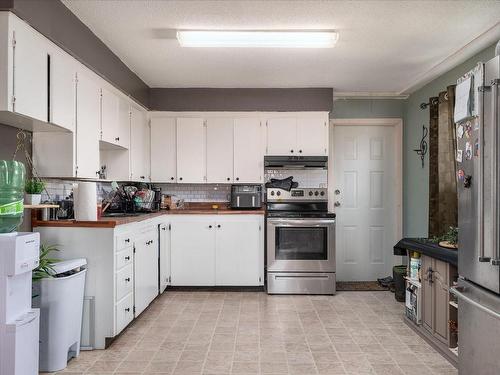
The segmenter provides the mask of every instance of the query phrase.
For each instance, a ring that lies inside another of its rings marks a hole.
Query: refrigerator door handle
[[[491,257],[485,257],[484,240],[484,152],[480,152],[479,156],[478,191],[478,248],[479,252],[478,259],[479,262],[490,262]],[[480,87],[480,95],[478,95],[478,99],[479,121],[480,121],[478,143],[482,149],[484,145],[484,93],[491,87],[487,86]]]
[[[490,261],[494,265],[500,265],[500,250],[498,240],[498,224],[497,220],[498,216],[498,203],[497,198],[499,181],[498,180],[498,149],[499,145],[498,132],[499,119],[498,112],[498,87],[500,84],[500,79],[498,78],[491,81],[492,95],[492,132],[494,145],[492,158],[492,180],[493,184],[492,189],[492,220],[493,236],[492,240],[493,248],[493,254],[494,258]]]
[[[470,304],[479,309],[500,320],[500,314],[479,303],[473,299],[464,294],[465,288],[463,287],[457,286],[459,287],[452,287],[450,288],[450,292],[460,299],[461,299],[465,302]]]

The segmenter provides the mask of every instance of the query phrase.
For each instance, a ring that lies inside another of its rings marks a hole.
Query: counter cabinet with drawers
[[[167,214],[146,216],[140,221],[114,226],[97,222],[93,226],[88,222],[69,224],[34,224],[34,230],[40,232],[42,243],[58,244],[59,251],[56,256],[61,259],[87,258],[88,269],[85,287],[84,308],[81,346],[85,349],[102,349],[107,347],[115,337],[146,309],[151,302],[169,285],[178,286],[262,286],[264,278],[264,216],[260,214]]]

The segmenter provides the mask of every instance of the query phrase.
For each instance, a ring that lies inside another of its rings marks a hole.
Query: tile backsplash
[[[298,188],[327,188],[327,181],[328,179],[327,170],[319,169],[300,170],[294,169],[266,169],[265,174],[265,181],[268,182],[272,178],[279,179],[283,179],[293,175],[293,181],[298,182]]]
[[[174,196],[187,202],[226,202],[230,200],[231,185],[227,184],[152,184],[162,188],[162,194]],[[64,199],[70,195],[73,189],[73,185],[77,181],[59,180],[52,180],[46,180],[46,189],[49,195],[44,191],[42,195],[42,201],[56,201]],[[97,182],[97,195],[99,201],[111,191],[111,184],[108,182]]]

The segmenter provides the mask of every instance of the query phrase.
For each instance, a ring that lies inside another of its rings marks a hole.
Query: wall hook
[[[427,141],[425,140],[428,134],[428,129],[424,124],[422,127],[423,133],[422,138],[420,142],[419,149],[415,149],[412,151],[415,151],[420,157],[422,165],[422,168],[424,168],[425,155],[426,155],[428,147]]]

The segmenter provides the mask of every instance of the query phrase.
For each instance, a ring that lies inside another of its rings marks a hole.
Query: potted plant
[[[40,247],[39,265],[33,270],[32,274],[32,278],[33,282],[35,282],[45,278],[51,278],[54,272],[53,265],[59,261],[59,259],[49,257],[50,252],[59,251],[57,248],[57,245],[47,245],[41,244]]]
[[[41,198],[41,194],[45,187],[45,183],[41,180],[37,178],[31,178],[26,181],[25,186],[25,204],[36,205],[40,204]]]

